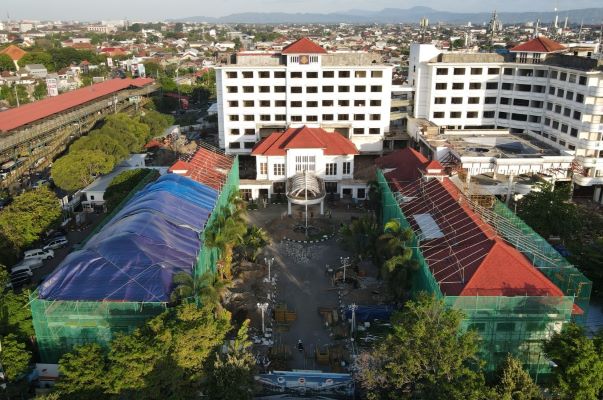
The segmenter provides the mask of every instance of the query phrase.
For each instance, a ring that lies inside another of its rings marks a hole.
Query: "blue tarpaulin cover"
[[[395,309],[391,306],[385,305],[359,305],[355,312],[355,316],[357,323],[371,322],[375,320],[385,321],[389,321]],[[345,313],[346,319],[351,319],[352,315],[352,310],[346,309]]]
[[[172,290],[172,276],[181,271],[191,273],[201,246],[200,234],[218,198],[218,191],[182,176],[169,174],[162,177],[139,192],[80,250],[71,253],[39,287],[39,298],[48,300],[167,302]]]

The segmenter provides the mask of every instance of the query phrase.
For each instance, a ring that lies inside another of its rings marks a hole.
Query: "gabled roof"
[[[284,132],[275,132],[255,145],[251,154],[256,156],[260,155],[269,156],[285,156],[288,149],[323,149],[325,155],[355,155],[359,153],[355,145],[348,139],[336,132],[328,132],[321,128],[311,128],[304,126],[299,128],[290,128]]]
[[[9,56],[13,61],[19,61],[23,56],[27,54],[25,51],[18,47],[14,45],[11,45],[0,51],[0,54],[5,54]]]
[[[538,36],[538,37],[514,47],[509,51],[514,52],[522,52],[545,53],[549,53],[562,51],[566,50],[566,47],[555,41],[548,38],[544,36]]]
[[[304,37],[292,43],[282,49],[282,54],[324,54],[328,52],[323,48],[309,39]]]
[[[187,175],[191,167],[189,163],[182,160],[177,160],[176,163],[171,166],[168,170],[169,173],[173,173],[176,171],[185,171],[185,175]]]
[[[392,178],[404,182],[413,181],[421,177],[425,166],[429,164],[429,160],[419,152],[409,147],[401,149],[379,158],[375,161],[378,166],[383,169],[394,169],[386,174],[388,178]]]

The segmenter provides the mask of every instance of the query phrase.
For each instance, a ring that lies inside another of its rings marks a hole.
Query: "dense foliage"
[[[70,152],[56,161],[53,165],[51,171],[51,175],[54,182],[57,186],[67,191],[75,191],[85,187],[93,182],[97,176],[111,172],[115,164],[115,158],[100,151],[86,150]]]
[[[108,211],[112,210],[131,192],[133,188],[146,178],[150,181],[158,178],[160,173],[156,170],[146,169],[135,169],[131,170],[126,170],[115,177],[108,186],[104,196],[105,203]]]

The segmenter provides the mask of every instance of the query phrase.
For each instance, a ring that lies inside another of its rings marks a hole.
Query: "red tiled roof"
[[[424,237],[420,243],[422,253],[443,294],[450,296],[513,296],[517,295],[540,296],[563,296],[561,290],[532,265],[519,251],[502,241],[491,226],[484,222],[466,203],[457,187],[448,179],[423,179],[420,171],[430,165],[425,157],[413,149],[407,148],[377,159],[376,164],[383,169],[394,168],[386,176],[393,190],[399,192],[406,199],[399,205],[417,235],[423,234],[415,218],[417,214],[429,214],[444,237]]]
[[[66,111],[70,109],[100,98],[131,87],[141,87],[153,82],[153,79],[147,78],[129,79],[113,79],[69,92],[60,95],[55,97],[51,97],[8,110],[4,112],[0,113],[0,132],[6,132],[48,117],[54,114]]]
[[[174,171],[186,171],[184,175],[187,175],[191,167],[189,163],[182,160],[178,160],[176,163],[171,166],[168,170],[169,173],[174,173]]]
[[[323,48],[308,38],[304,37],[294,42],[283,48],[281,54],[324,54],[328,52]]]
[[[190,168],[187,174],[190,178],[198,182],[215,189],[220,190],[222,186],[226,181],[229,172],[232,167],[233,161],[230,157],[208,149],[201,146],[188,163]]]
[[[255,145],[252,151],[251,155],[258,155],[273,156],[286,155],[287,150],[292,149],[323,149],[325,155],[354,155],[359,153],[355,145],[348,139],[336,132],[327,132],[321,128],[311,128],[305,126],[298,128],[290,128],[284,132],[275,132]]]
[[[557,42],[550,39],[544,36],[538,36],[538,37],[514,47],[509,51],[514,52],[525,52],[546,53],[557,52],[566,50],[566,47]]]
[[[427,163],[424,165],[425,170],[443,170],[443,166],[437,161],[436,160],[432,160]]]
[[[14,61],[19,61],[23,56],[27,54],[25,51],[18,47],[14,45],[11,45],[0,51],[0,54],[6,54]]]
[[[155,139],[151,139],[147,144],[143,147],[148,148],[163,147],[163,144]]]

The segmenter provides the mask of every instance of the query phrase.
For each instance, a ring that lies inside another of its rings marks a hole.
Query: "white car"
[[[11,268],[11,275],[17,275],[21,273],[25,273],[32,277],[33,273],[28,265],[23,265],[19,264]]]
[[[27,267],[31,269],[32,270],[39,268],[43,266],[43,260],[40,258],[31,258],[29,259],[25,259],[23,260],[19,263],[15,265],[12,269],[15,269],[19,267]]]
[[[65,236],[61,236],[53,239],[48,242],[43,248],[43,250],[52,250],[64,247],[64,246],[68,245],[68,241]]]
[[[54,258],[54,251],[50,249],[46,250],[42,249],[32,249],[34,250],[29,250],[24,252],[24,259],[28,259],[37,258],[47,260]]]

